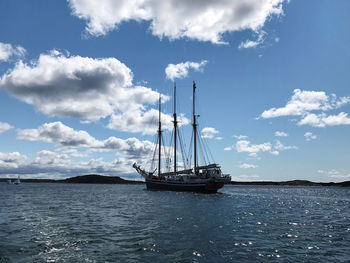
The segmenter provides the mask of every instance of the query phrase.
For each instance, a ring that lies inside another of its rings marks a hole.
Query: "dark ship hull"
[[[209,193],[217,193],[218,189],[222,188],[224,184],[223,182],[218,182],[212,181],[200,183],[199,182],[195,182],[191,183],[178,181],[169,181],[153,179],[146,179],[146,185],[148,190],[158,190],[173,191],[188,192]]]

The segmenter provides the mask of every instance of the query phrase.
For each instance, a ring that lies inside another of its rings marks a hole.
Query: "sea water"
[[[226,186],[217,194],[205,194],[151,191],[145,190],[145,185],[107,185],[24,183],[20,185],[8,185],[0,182],[0,262],[350,262],[350,188],[330,187],[243,186]]]

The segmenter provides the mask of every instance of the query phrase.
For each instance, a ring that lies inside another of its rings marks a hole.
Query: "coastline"
[[[130,180],[124,179],[118,176],[106,176],[94,174],[88,174],[90,175],[85,175],[67,178],[58,180],[52,179],[31,179],[33,178],[25,179],[21,179],[21,183],[68,183],[93,184],[143,184],[146,182],[142,181]],[[338,182],[339,183],[331,182],[314,182],[306,180],[293,180],[289,181],[284,181],[280,182],[270,181],[248,181],[244,182],[238,181],[232,181],[225,185],[242,185],[269,186],[267,185],[276,186],[325,186],[346,187],[350,187],[350,181]],[[17,178],[0,178],[0,182],[5,182],[8,180],[13,180]]]
[[[123,179],[117,176],[106,176],[94,174],[88,174],[90,175],[85,175],[72,177],[64,179],[54,180],[56,179],[35,179],[31,178],[25,179],[20,179],[22,184],[23,183],[69,183],[74,184],[78,183],[83,184],[144,184],[144,182],[142,181],[130,180]],[[17,178],[0,178],[0,182],[5,182],[8,180],[13,180]]]

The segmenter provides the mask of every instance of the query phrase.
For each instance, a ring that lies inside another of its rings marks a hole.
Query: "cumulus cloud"
[[[21,129],[17,130],[17,138],[21,140],[44,142],[56,144],[55,151],[43,150],[37,153],[35,158],[31,159],[17,152],[13,153],[0,153],[0,174],[12,176],[19,174],[51,178],[55,177],[59,178],[73,176],[81,174],[94,173],[112,175],[133,176],[136,174],[131,165],[136,162],[144,166],[148,165],[156,145],[151,142],[134,138],[121,139],[113,136],[103,140],[98,140],[85,131],[81,130],[76,130],[67,126],[60,122],[53,122],[44,124],[35,129]],[[101,158],[96,158],[100,152],[115,152],[117,158],[110,162],[106,162]],[[169,152],[172,148],[163,147],[163,151]],[[78,158],[83,158],[83,160],[75,160]]]
[[[15,57],[21,57],[25,55],[26,51],[22,46],[14,46],[10,44],[0,42],[0,62],[3,61],[9,61],[10,58],[14,56]]]
[[[201,131],[201,137],[204,138],[211,139],[215,137],[215,135],[219,133],[219,131],[212,127],[204,127]]]
[[[104,35],[118,27],[121,23],[133,20],[138,21],[149,21],[152,34],[161,38],[165,37],[172,39],[188,38],[200,41],[209,41],[216,44],[224,44],[223,34],[227,32],[232,32],[246,30],[250,30],[257,32],[263,27],[267,19],[283,14],[283,3],[288,0],[265,0],[261,1],[241,0],[227,0],[205,1],[200,0],[190,1],[179,1],[171,0],[167,1],[157,0],[142,0],[124,1],[102,0],[98,2],[91,0],[68,0],[73,14],[79,18],[87,21],[86,31],[90,34],[96,36]]]
[[[109,151],[114,150],[121,151],[126,157],[137,158],[148,155],[154,150],[154,144],[146,140],[142,141],[136,138],[121,139],[114,137],[110,137],[105,140],[98,140],[91,136],[88,132],[81,130],[76,130],[59,122],[54,122],[52,123],[46,123],[40,126],[36,129],[25,129],[17,131],[17,138],[20,140],[37,141],[53,143],[63,147],[80,147],[87,148],[91,151]]]
[[[37,153],[35,158],[31,159],[19,153],[0,153],[0,174],[10,177],[16,175],[24,175],[28,177],[47,178],[62,178],[91,173],[128,177],[134,179],[139,177],[131,166],[135,161],[143,166],[149,165],[149,161],[155,148],[154,144],[146,140],[142,141],[136,138],[131,138],[123,139],[115,137],[110,137],[104,140],[97,140],[85,131],[77,130],[71,128],[59,122],[44,124],[35,129],[18,130],[18,139],[25,140],[47,142],[56,144],[56,151],[43,150]],[[95,155],[107,151],[115,151],[117,158],[110,162],[106,162],[101,158],[91,158],[91,155]],[[163,147],[163,151],[170,152],[172,148]],[[74,160],[78,158],[84,158],[84,160]]]
[[[240,140],[236,142],[236,148],[237,152],[245,152],[249,153],[249,155],[254,157],[255,156],[260,152],[269,152],[272,150],[272,146],[269,142],[261,144],[251,144],[250,141],[244,140]]]
[[[12,169],[16,169],[20,166],[27,161],[28,157],[19,153],[20,152],[4,153],[0,152],[0,168]]]
[[[136,138],[132,138],[122,139],[114,137],[109,137],[108,139],[101,141],[101,145],[99,147],[95,147],[95,149],[100,150],[118,150],[122,152],[124,157],[131,159],[136,159],[142,163],[146,162],[145,157],[149,157],[155,148],[155,145],[149,141],[145,140],[142,141]]]
[[[224,151],[231,151],[232,149],[232,147],[230,146],[226,147],[225,146]]]
[[[322,91],[302,91],[298,89],[294,89],[294,94],[284,107],[277,108],[273,108],[264,111],[261,115],[262,118],[272,118],[284,116],[300,116],[301,120],[297,123],[300,125],[310,125],[316,127],[322,127],[340,125],[350,125],[350,119],[347,115],[347,113],[342,112],[337,115],[326,115],[325,111],[334,110],[350,102],[350,96],[337,98],[335,94],[328,95]],[[318,114],[312,113],[314,111],[321,111]]]
[[[106,162],[99,158],[94,158],[83,161],[74,161],[71,159],[72,155],[65,152],[55,152],[46,150],[42,150],[36,154],[35,158],[29,159],[28,157],[17,152],[9,153],[0,153],[0,174],[10,178],[16,176],[21,175],[21,177],[59,179],[74,176],[93,173],[116,176],[130,177],[134,179],[138,177],[132,168],[132,164],[135,160],[122,158],[115,159],[110,162]]]
[[[18,130],[17,139],[21,140],[34,141],[39,141],[59,144],[63,146],[82,147],[99,147],[99,142],[85,131],[77,131],[67,126],[60,122],[54,122],[52,123],[46,123],[40,126],[36,129],[28,129]]]
[[[295,146],[286,146],[282,144],[279,140],[277,140],[275,145],[274,148],[275,149],[281,151],[286,150],[297,149],[297,147]]]
[[[257,157],[259,152],[268,152],[273,155],[279,155],[280,151],[296,149],[298,148],[295,146],[287,146],[283,145],[280,141],[276,141],[275,145],[269,142],[267,142],[260,144],[251,144],[251,142],[247,140],[238,140],[236,143],[235,147],[237,152],[245,152],[249,154],[249,156],[253,157]]]
[[[0,122],[0,134],[5,132],[13,128],[14,127],[9,124],[4,122]]]
[[[115,58],[96,59],[85,57],[65,55],[57,51],[53,51],[48,54],[41,54],[38,60],[28,64],[21,61],[10,71],[2,76],[0,80],[0,87],[6,90],[13,96],[29,104],[32,104],[39,111],[50,116],[66,116],[92,120],[96,120],[107,117],[113,113],[142,108],[146,104],[151,104],[157,101],[159,94],[151,89],[139,86],[133,87],[132,82],[133,75],[130,69]]]
[[[280,131],[276,131],[275,134],[276,137],[286,137],[289,135],[287,133]]]
[[[244,163],[242,165],[241,163],[239,167],[243,169],[254,169],[258,167],[257,165],[250,164]]]
[[[187,77],[189,69],[193,69],[198,72],[198,71],[202,72],[207,62],[208,61],[204,60],[200,62],[191,62],[189,61],[177,64],[168,64],[168,65],[165,70],[166,76],[167,78],[171,80],[180,79]]]
[[[158,101],[159,93],[149,88],[141,86],[132,86],[133,72],[124,64],[114,58],[93,59],[88,57],[72,56],[54,50],[47,54],[41,54],[38,60],[32,61],[29,65],[20,60],[14,68],[2,76],[0,80],[0,86],[13,96],[35,107],[35,109],[49,116],[56,116],[81,118],[83,122],[95,121],[103,118],[110,117],[108,128],[124,131],[151,133],[148,131],[144,132],[143,127],[147,127],[156,112],[148,108]],[[168,100],[169,96],[161,95],[163,103]],[[168,120],[171,116],[163,114],[164,119]],[[183,124],[188,121],[183,117]]]
[[[159,110],[151,109],[147,111],[143,111],[140,109],[136,109],[134,110],[127,111],[120,114],[113,114],[110,119],[109,123],[107,127],[111,129],[119,130],[129,132],[139,132],[143,134],[152,134],[156,133],[158,125],[158,120]],[[162,128],[164,130],[173,130],[172,116],[168,114],[163,113],[161,114]],[[186,125],[191,121],[182,114],[178,115],[179,126]]]
[[[299,89],[295,89],[294,94],[284,107],[278,108],[273,108],[264,111],[261,115],[262,118],[271,118],[283,116],[302,116],[306,114],[311,111],[320,110],[325,111],[338,108],[349,102],[350,102],[350,97],[342,97],[338,99],[334,93],[329,96],[323,91],[303,91]]]
[[[306,114],[304,118],[300,120],[298,124],[301,125],[310,125],[314,127],[324,127],[328,126],[345,125],[350,125],[350,118],[349,118],[347,113],[341,112],[337,115],[328,115],[328,117],[325,113],[317,114],[310,113]]]
[[[315,135],[311,132],[306,132],[304,135],[304,136],[306,140],[306,141],[310,141],[316,139],[317,137],[317,135]]]

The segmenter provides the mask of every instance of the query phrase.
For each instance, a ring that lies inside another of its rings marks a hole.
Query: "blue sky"
[[[102,0],[96,6],[92,0],[45,1],[5,0],[0,3],[0,171],[1,177],[60,178],[89,173],[121,176],[125,178],[139,178],[130,165],[135,161],[145,166],[152,155],[156,124],[158,93],[163,95],[165,137],[170,137],[173,81],[178,85],[178,112],[183,114],[181,127],[187,147],[190,141],[192,81],[196,81],[198,89],[198,107],[200,128],[216,162],[220,164],[224,173],[230,173],[234,181],[305,179],[315,181],[344,181],[350,178],[350,143],[348,139],[350,128],[350,76],[347,72],[350,66],[349,0],[332,1],[289,1],[277,0],[255,1],[168,1],[152,0],[122,1]]]

